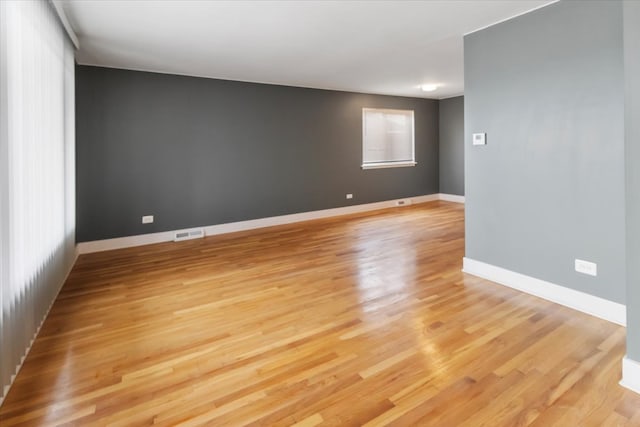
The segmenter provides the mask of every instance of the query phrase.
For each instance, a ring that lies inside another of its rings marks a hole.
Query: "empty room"
[[[0,0],[0,426],[541,426],[640,426],[640,0],[251,1],[165,0]]]

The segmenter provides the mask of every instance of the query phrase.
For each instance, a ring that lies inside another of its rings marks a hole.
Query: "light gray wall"
[[[635,262],[627,262],[627,355],[636,361],[640,361],[640,261],[640,206],[640,119],[640,54],[640,2],[634,1],[624,1],[624,44],[625,66],[625,147],[626,170],[627,248],[627,259]]]
[[[450,98],[439,101],[439,149],[440,193],[459,195],[464,195],[464,96]]]
[[[228,81],[82,66],[77,71],[77,241],[86,241],[237,221],[428,194],[438,193],[438,100],[370,95]],[[415,110],[416,167],[362,170],[362,107],[378,107]],[[155,224],[141,225],[142,215],[155,215]],[[354,193],[353,200],[345,200],[345,193]]]
[[[625,303],[624,117],[622,34],[622,5],[620,1],[583,2],[562,1],[465,37],[465,144],[466,256],[474,259],[621,303]],[[598,277],[587,276],[574,271],[574,258],[597,262]],[[479,147],[470,145],[473,132],[486,132],[488,145]]]

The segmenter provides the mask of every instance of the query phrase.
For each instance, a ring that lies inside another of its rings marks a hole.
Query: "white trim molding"
[[[453,202],[458,203],[465,203],[465,196],[449,194],[441,193],[439,195],[439,199],[443,201]]]
[[[551,0],[546,3],[525,11],[516,14],[484,26],[473,30],[463,34],[463,37],[485,29],[489,28],[493,26],[510,20],[529,13],[545,7],[558,2],[561,0]]]
[[[69,38],[72,42],[77,51],[79,48],[79,42],[77,36],[74,31],[71,25],[65,12],[62,0],[51,0],[51,4],[53,5],[54,9],[57,14],[59,19]]]
[[[400,161],[396,162],[387,162],[369,163],[365,163],[361,165],[362,170],[375,169],[385,168],[408,167],[412,167],[417,165],[417,162],[413,161]]]
[[[533,295],[547,300],[582,312],[626,327],[626,309],[625,305],[562,286],[479,261],[464,257],[463,262],[463,272]]]
[[[624,387],[636,393],[640,394],[640,362],[631,359],[627,356],[625,356],[622,361],[622,378],[619,384]]]
[[[439,200],[461,202],[459,197],[437,193],[428,195],[418,196],[409,198],[392,200],[327,209],[258,219],[213,225],[198,228],[204,228],[206,236],[216,235],[273,226],[358,213],[407,205],[423,203]],[[93,241],[78,243],[79,254],[84,254],[165,242],[174,241],[175,233],[186,230],[172,230],[168,231]],[[397,204],[398,200],[406,203]],[[454,201],[451,197],[459,198]]]

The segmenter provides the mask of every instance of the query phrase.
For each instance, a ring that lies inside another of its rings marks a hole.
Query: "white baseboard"
[[[626,327],[626,309],[625,305],[535,278],[465,257],[463,261],[463,272],[489,280],[497,283],[568,307]]]
[[[199,227],[204,228],[206,236],[216,235],[293,223],[317,219],[333,217],[376,210],[397,207],[396,203],[399,199],[386,201],[341,207],[265,218]],[[173,241],[175,233],[184,230],[172,230],[164,232],[153,233],[79,243],[78,247],[80,254],[90,253],[145,245],[164,242]],[[437,193],[428,195],[418,196],[400,200],[410,201],[407,205],[441,200],[460,202],[460,196],[455,196]]]
[[[465,196],[449,194],[440,193],[439,196],[439,200],[447,201],[451,202],[460,203],[465,203]]]
[[[104,251],[124,248],[140,246],[171,241],[174,239],[174,233],[180,230],[174,230],[176,231],[171,231],[152,233],[116,238],[92,241],[78,243],[78,249],[80,254],[84,254]]]
[[[640,394],[640,363],[625,356],[622,362],[622,380],[620,381],[620,385],[633,391],[636,393]]]
[[[41,329],[63,286],[66,282],[76,262],[79,255],[78,246],[76,245],[74,252],[74,258],[67,270],[63,281],[59,285],[58,289],[48,308],[33,336],[24,354],[21,358],[19,365],[17,365],[14,373],[11,377],[9,384],[5,386],[0,395],[0,408],[8,394],[8,393],[24,363]]]

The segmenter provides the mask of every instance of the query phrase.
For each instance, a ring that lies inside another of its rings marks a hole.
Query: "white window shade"
[[[74,183],[75,171],[74,56],[73,47],[49,2],[43,0],[31,1],[0,0],[0,308],[0,402],[6,393],[26,352],[75,259],[75,216]]]
[[[398,110],[363,108],[363,161],[362,165],[364,169],[382,167],[415,166],[414,134],[414,112],[410,110]]]

